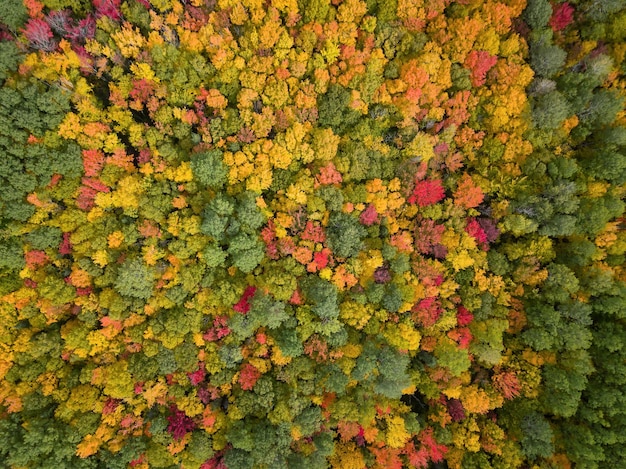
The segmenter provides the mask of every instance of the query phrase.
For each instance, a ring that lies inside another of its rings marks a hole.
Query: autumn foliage
[[[0,466],[10,468],[386,468],[615,468],[626,459],[625,290],[624,184],[626,180],[626,10],[620,1],[468,0],[7,0],[0,3],[0,341]]]

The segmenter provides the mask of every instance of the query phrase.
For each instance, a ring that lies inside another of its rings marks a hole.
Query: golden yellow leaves
[[[271,103],[271,106],[277,109],[284,107],[290,100],[289,91],[289,87],[286,81],[285,81],[272,76],[265,81],[265,87],[263,92],[264,98],[267,103]]]
[[[327,40],[324,45],[320,53],[328,65],[334,63],[339,56],[340,52],[338,45],[331,41]]]
[[[104,371],[105,376],[103,393],[113,398],[122,399],[133,394],[133,380],[131,375],[128,370],[128,364],[124,361],[120,361],[106,367]]]
[[[462,251],[453,252],[448,255],[448,259],[451,263],[453,268],[457,272],[473,265],[474,261],[470,254],[467,250],[460,250]]]
[[[155,403],[164,404],[168,388],[167,385],[160,379],[155,383],[146,388],[142,394],[142,396],[146,401],[148,407],[152,407]]]
[[[272,173],[268,151],[273,147],[270,141],[261,142],[257,141],[251,145],[247,146],[241,151],[224,153],[224,162],[230,167],[229,172],[229,183],[234,184],[239,182],[246,181],[246,186],[248,190],[260,192],[266,189],[271,185],[272,179]]]
[[[474,281],[475,280],[476,285],[480,291],[489,291],[494,297],[498,298],[498,303],[500,304],[507,305],[511,295],[506,290],[506,286],[502,277],[495,275],[489,275],[482,269],[476,269]]]
[[[159,83],[160,79],[156,76],[154,71],[149,64],[143,62],[139,63],[135,62],[130,65],[130,71],[134,74],[135,78],[139,80],[143,79],[156,82],[154,83]]]
[[[173,181],[180,183],[189,182],[193,180],[193,175],[190,163],[188,162],[182,162],[181,164],[175,167],[170,166],[163,173],[166,178]]]
[[[315,158],[321,161],[329,161],[336,155],[340,138],[340,137],[334,134],[331,128],[327,128],[325,129],[316,129],[312,131],[312,147],[315,153]]]
[[[442,54],[443,52],[440,45],[434,42],[428,42],[425,46],[419,58],[420,67],[424,69],[430,78],[430,82],[439,85],[440,88],[444,90],[452,86],[451,73],[451,60]]]
[[[367,197],[366,202],[374,205],[377,213],[381,214],[385,214],[388,210],[393,211],[400,209],[405,204],[405,200],[400,191],[400,181],[398,178],[394,178],[386,184],[380,179],[377,178],[366,182]]]
[[[229,176],[229,183],[232,184],[244,180],[254,172],[254,155],[250,152],[238,151],[236,152],[225,152],[223,157],[224,159],[224,163],[230,167]]]
[[[241,2],[237,2],[231,7],[230,18],[231,22],[236,25],[243,25],[247,21],[249,17],[246,9]]]
[[[484,414],[496,406],[494,404],[485,390],[474,384],[470,385],[464,386],[461,392],[460,399],[464,408],[468,413],[479,414]]]
[[[330,460],[332,468],[341,469],[364,469],[366,466],[363,455],[354,442],[349,441],[336,444],[336,448]]]
[[[126,23],[121,29],[111,34],[112,39],[114,40],[122,55],[127,58],[132,59],[137,59],[140,52],[145,46],[145,38],[141,32],[136,28],[132,27],[130,24]]]
[[[359,272],[360,282],[363,287],[366,287],[368,283],[372,280],[376,269],[382,266],[384,261],[380,250],[370,250],[366,252],[362,252],[359,256]]]
[[[293,153],[295,158],[300,160],[304,163],[309,163],[313,161],[316,155],[310,145],[304,140],[307,140],[312,128],[310,122],[302,123],[296,122],[284,133],[284,144],[287,149]]]
[[[72,112],[68,112],[60,124],[58,132],[61,137],[68,139],[76,139],[81,131],[80,119],[79,116]]]
[[[387,424],[387,429],[385,433],[385,439],[389,447],[394,448],[402,448],[411,437],[411,434],[406,429],[404,420],[399,414],[394,416],[390,416],[385,419]]]
[[[362,305],[356,302],[348,301],[341,304],[340,309],[340,316],[342,321],[359,330],[363,328],[367,324],[373,313],[371,306],[367,305]]]
[[[450,32],[450,40],[443,45],[444,52],[456,63],[464,63],[467,56],[473,48],[476,38],[484,26],[484,22],[480,19],[475,17],[469,18],[447,18],[448,31]]]
[[[275,45],[279,38],[284,28],[281,27],[279,23],[268,21],[259,28],[259,39],[261,48],[270,49]]]
[[[100,192],[96,195],[95,202],[97,206],[104,209],[116,207],[122,208],[129,213],[137,213],[144,191],[143,182],[136,176],[129,175],[123,178],[118,182],[116,190],[108,193]]]
[[[435,138],[431,135],[427,134],[423,132],[419,132],[407,146],[402,151],[405,156],[413,158],[419,158],[421,162],[426,162],[434,157]]]
[[[271,149],[269,153],[269,157],[270,163],[273,168],[283,169],[287,169],[291,163],[293,158],[292,153],[283,146],[279,144],[274,144]]]
[[[186,34],[185,41],[192,50],[197,51],[201,51],[200,47],[203,46],[211,61],[217,70],[222,71],[228,71],[228,68],[235,64],[234,60],[236,56],[236,52],[239,48],[238,44],[230,33],[223,30],[216,31],[212,22],[209,22],[202,26],[198,34],[181,28],[181,33]]]
[[[179,410],[184,411],[189,417],[193,417],[202,414],[205,406],[202,404],[194,394],[182,397],[177,399],[176,404]]]
[[[492,55],[497,55],[499,51],[500,45],[500,37],[495,28],[490,26],[482,30],[477,39],[473,49],[488,51],[487,52]]]
[[[86,458],[96,453],[99,449],[103,442],[97,437],[89,433],[77,446],[76,455],[82,458]]]
[[[107,237],[108,245],[111,248],[119,248],[123,242],[124,240],[124,234],[120,231],[116,231],[112,233]]]
[[[453,434],[453,443],[456,447],[465,449],[471,452],[476,452],[480,451],[480,429],[475,419],[467,419],[465,422],[461,423]]]
[[[109,259],[108,254],[106,250],[97,250],[92,254],[91,258],[95,264],[101,267],[108,265],[109,261]]]
[[[339,7],[337,11],[337,15],[336,19],[340,22],[353,23],[359,23],[363,17],[367,12],[367,5],[365,1],[359,0],[345,0]]]
[[[401,350],[411,351],[415,351],[419,349],[420,342],[422,337],[419,331],[416,330],[412,324],[402,322],[397,324],[386,322],[384,333],[383,333],[389,344]]]
[[[301,182],[308,182],[307,186],[303,187],[301,184],[297,183],[291,184],[288,188],[286,192],[286,197],[292,201],[299,205],[305,204],[307,202],[308,194],[307,188],[313,185],[311,177],[306,179]]]

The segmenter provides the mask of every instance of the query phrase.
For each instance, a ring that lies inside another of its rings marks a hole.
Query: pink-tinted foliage
[[[25,256],[26,265],[31,269],[33,269],[39,266],[45,265],[49,258],[45,252],[41,250],[31,250],[26,253]]]
[[[96,17],[100,17],[105,16],[109,18],[114,21],[118,21],[122,18],[122,14],[119,8],[120,8],[121,0],[93,0],[93,5],[95,9],[96,13]]]
[[[64,255],[68,255],[72,253],[72,245],[70,240],[71,234],[72,233],[66,232],[63,235],[62,240],[59,246],[59,254]]]
[[[227,336],[231,331],[227,325],[228,317],[224,315],[215,317],[213,324],[213,327],[206,332],[203,336],[204,340],[211,342],[213,342]]]
[[[483,250],[489,250],[488,239],[486,234],[483,230],[481,226],[475,218],[470,218],[467,223],[465,230],[469,235],[476,239],[476,241]]]
[[[359,219],[362,224],[366,226],[370,226],[378,221],[378,214],[374,205],[370,204],[360,215]]]
[[[495,221],[489,218],[482,217],[477,219],[480,226],[487,237],[487,241],[491,243],[497,239],[500,234],[500,232],[496,225]]]
[[[73,20],[71,16],[71,12],[68,10],[53,10],[46,16],[46,21],[49,25],[53,31],[62,36],[68,33],[72,26]]]
[[[570,24],[572,23],[574,15],[574,8],[571,4],[567,2],[563,2],[554,7],[552,16],[549,22],[551,28],[555,31],[560,31],[566,28]]]
[[[199,363],[199,369],[193,372],[187,373],[187,375],[192,385],[196,386],[201,383],[205,379],[206,373],[204,363]]]
[[[30,19],[26,24],[24,33],[30,44],[34,49],[50,52],[56,48],[57,44],[54,39],[52,30],[49,24],[45,20],[39,19]]]
[[[99,150],[92,149],[90,150],[83,150],[83,165],[85,172],[85,176],[90,177],[97,177],[104,166],[105,161],[105,157],[103,153]]]
[[[418,222],[415,231],[415,246],[418,251],[423,254],[433,254],[435,246],[439,244],[442,236],[445,231],[445,226],[441,224],[437,224],[434,220],[428,219],[423,219]]]
[[[205,462],[200,466],[200,469],[228,469],[223,460],[223,456],[224,452],[220,451],[221,452],[216,453],[212,458]]]
[[[82,41],[93,38],[95,34],[96,28],[96,24],[95,19],[92,15],[88,15],[88,16],[78,22],[79,23],[69,31],[67,36],[70,40],[75,41]]]
[[[318,224],[318,222],[315,223],[309,220],[306,224],[304,231],[301,235],[301,239],[311,241],[318,243],[323,243],[325,240],[325,235],[323,227]]]
[[[171,405],[170,410],[171,414],[167,418],[169,423],[167,430],[172,436],[174,439],[179,440],[183,438],[188,433],[192,431],[196,428],[195,422],[182,411],[177,408],[176,405]]]
[[[377,268],[374,273],[374,281],[379,284],[384,284],[389,282],[392,278],[391,271],[390,273],[389,267],[385,266],[380,266],[382,267]]]

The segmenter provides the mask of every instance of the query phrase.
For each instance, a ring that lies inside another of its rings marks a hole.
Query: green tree
[[[523,18],[531,29],[538,30],[547,27],[552,13],[552,6],[548,0],[529,0],[523,13]]]
[[[532,100],[532,114],[534,125],[540,129],[551,130],[557,129],[570,114],[570,108],[568,103],[564,96],[559,91],[552,91],[544,95],[537,97]]]
[[[18,48],[13,41],[0,41],[0,84],[9,76],[9,74],[16,71],[22,57]],[[6,7],[6,3],[0,7],[1,8]],[[2,18],[2,14],[0,11],[0,18]]]
[[[22,0],[7,0],[0,5],[0,22],[8,26],[10,30],[16,33],[24,24],[28,18],[28,12]]]
[[[354,216],[341,212],[331,214],[326,231],[328,239],[329,246],[338,257],[344,258],[356,256],[363,247],[363,240],[367,234],[366,230]]]
[[[351,95],[349,90],[337,84],[331,84],[325,94],[321,94],[318,98],[319,125],[331,127],[336,134],[341,135],[345,133],[348,129],[356,123],[359,118],[360,114],[349,107],[351,100]]]
[[[195,178],[202,184],[211,188],[216,189],[221,187],[227,182],[228,170],[227,166],[223,163],[222,151],[215,149],[194,154],[191,158],[191,167]]]
[[[525,416],[520,423],[520,427],[523,436],[521,440],[522,450],[526,456],[532,459],[539,457],[548,457],[552,455],[554,451],[553,437],[553,433],[549,423],[541,414],[534,412]]]
[[[132,259],[124,262],[119,268],[117,273],[117,277],[115,281],[115,289],[124,296],[146,300],[152,296],[154,288],[154,274],[140,259]]]
[[[541,43],[531,43],[530,52],[530,64],[537,75],[548,78],[552,77],[560,71],[564,64],[566,59],[567,53],[557,45]]]

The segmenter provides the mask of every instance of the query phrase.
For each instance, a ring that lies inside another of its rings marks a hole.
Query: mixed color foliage
[[[626,8],[621,0],[133,0],[5,0],[0,3],[0,445],[0,459],[6,468],[410,468],[600,468],[626,461],[626,304],[624,191],[626,179]]]

